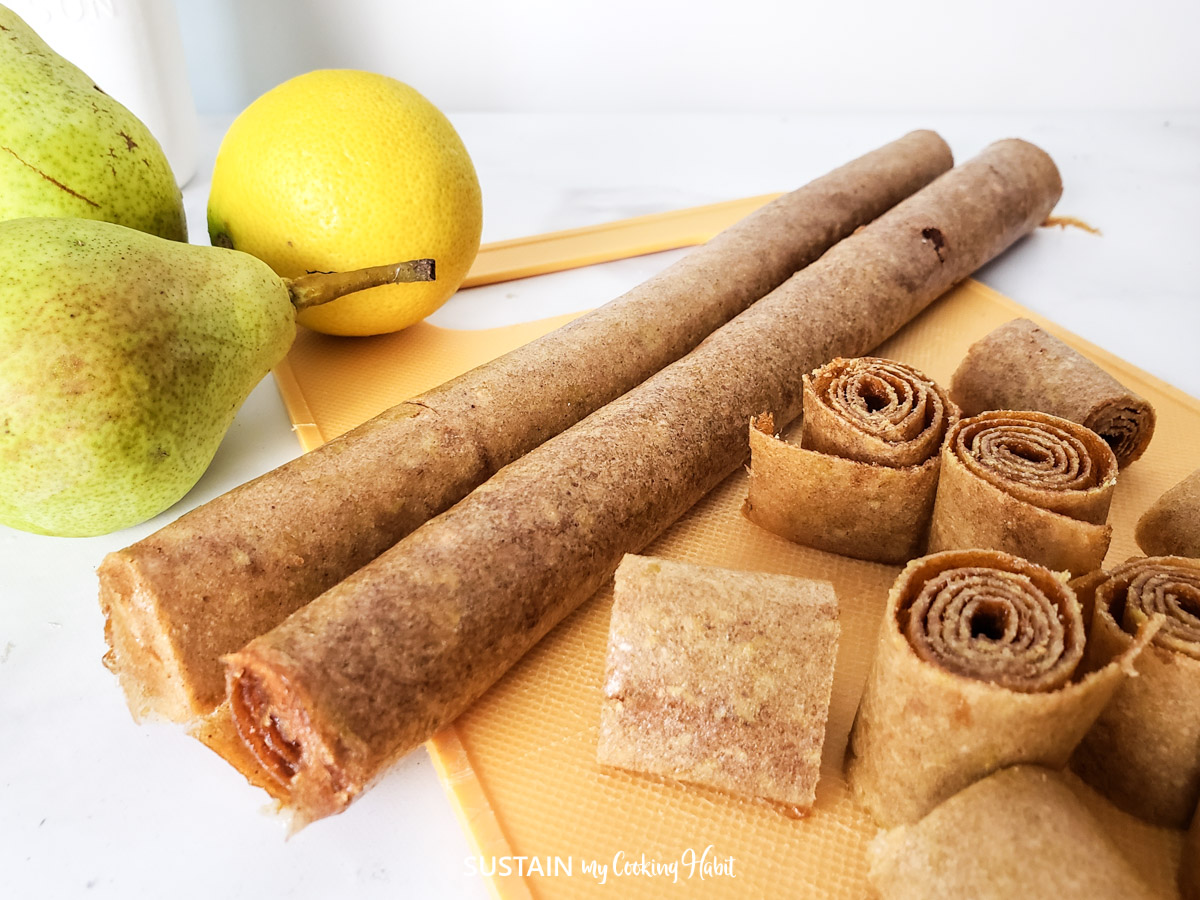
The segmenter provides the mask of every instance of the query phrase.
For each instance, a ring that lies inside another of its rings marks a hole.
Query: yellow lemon
[[[342,271],[427,257],[436,261],[436,282],[390,285],[357,292],[298,314],[300,323],[327,334],[364,335],[396,331],[420,321],[444,303],[460,285],[478,252],[482,222],[481,195],[475,169],[458,134],[442,113],[413,88],[386,76],[354,70],[319,70],[291,79],[261,96],[236,119],[223,140],[216,161],[207,211],[211,242],[250,253],[268,263],[282,277],[296,277],[307,272]]]

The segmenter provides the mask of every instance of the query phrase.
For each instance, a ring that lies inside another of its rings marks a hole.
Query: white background
[[[376,69],[409,81],[449,111],[476,163],[484,193],[486,241],[793,187],[914,127],[937,128],[962,161],[999,136],[1025,136],[1051,152],[1063,172],[1062,210],[1102,227],[1104,236],[1043,229],[979,273],[984,282],[1195,395],[1200,395],[1200,74],[1196,62],[1197,4],[958,3],[770,4],[759,2],[637,5],[629,3],[257,2],[178,0],[195,97],[207,114],[197,144],[200,172],[185,193],[192,240],[203,243],[208,178],[219,139],[238,109],[279,80],[320,65]],[[179,504],[149,524],[86,541],[38,537],[0,528],[0,897],[483,897],[482,882],[464,876],[467,847],[421,750],[411,754],[346,814],[316,824],[286,843],[279,822],[257,813],[264,799],[210,752],[169,726],[134,726],[116,684],[98,661],[104,650],[93,569],[105,553],[131,543],[201,502],[295,456],[299,451],[270,378],[251,395],[202,482]],[[594,306],[659,270],[673,255],[665,254],[460,294],[432,318],[449,327],[484,327]]]
[[[942,0],[736,0],[512,0],[503,3],[478,0],[177,0],[198,107],[205,112],[235,112],[274,84],[315,67],[369,68],[407,81],[449,111],[629,112],[636,111],[792,111],[1150,109],[1196,107],[1200,100],[1200,55],[1196,51],[1200,6],[1193,0]]]

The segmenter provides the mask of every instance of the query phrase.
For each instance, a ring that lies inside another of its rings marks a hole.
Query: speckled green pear
[[[25,22],[7,7],[0,6],[0,220],[32,216],[78,217],[113,222],[176,241],[187,240],[181,193],[159,144],[140,120],[97,86],[86,74],[50,49]]]
[[[113,224],[79,219],[27,218],[0,223],[0,523],[35,533],[77,536],[102,534],[146,520],[178,501],[200,478],[247,394],[287,351],[295,335],[295,312],[287,283],[257,258],[236,251],[171,242]]]

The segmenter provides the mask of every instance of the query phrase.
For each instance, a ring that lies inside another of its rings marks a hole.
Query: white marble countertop
[[[104,647],[93,570],[105,553],[134,542],[192,507],[299,454],[299,449],[270,377],[247,401],[204,479],[183,501],[153,521],[110,536],[82,540],[40,537],[0,528],[0,897],[94,897],[485,897],[486,887],[464,864],[469,851],[423,751],[413,752],[344,815],[318,823],[285,842],[280,821],[261,812],[265,796],[248,787],[221,760],[171,726],[132,724],[115,680],[99,663]],[[773,191],[787,190],[914,127],[939,129],[961,161],[999,137],[1023,136],[1048,150],[1061,167],[1066,190],[1058,209],[1103,229],[1102,238],[1076,230],[1043,229],[979,273],[981,281],[1194,395],[1200,395],[1200,113],[977,114],[584,116],[477,114],[452,116],[474,158],[484,190],[484,240],[496,240]],[[665,265],[675,254],[658,255],[462,293],[433,316],[434,323],[460,329],[501,325],[589,307],[608,300]],[[207,174],[227,120],[204,122],[201,175],[184,191],[193,241],[204,242]]]

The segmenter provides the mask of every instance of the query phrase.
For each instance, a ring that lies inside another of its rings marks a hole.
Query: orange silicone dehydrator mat
[[[712,791],[600,768],[594,760],[611,593],[604,588],[564,621],[462,717],[426,745],[469,838],[495,895],[505,898],[657,898],[686,888],[692,896],[732,898],[777,897],[861,898],[868,895],[864,849],[877,829],[849,797],[839,769],[852,718],[871,661],[882,603],[899,567],[857,561],[791,544],[755,527],[739,514],[747,478],[742,470],[731,476],[643,552],[727,567],[823,578],[832,581],[840,599],[842,631],[817,804],[809,818],[795,821],[767,806]],[[276,375],[302,443],[308,450],[410,396],[532,339],[571,318],[567,317],[485,331],[452,331],[422,324],[397,335],[366,339],[325,338],[305,331]],[[1068,333],[977,282],[968,281],[939,300],[876,352],[914,365],[945,385],[969,344],[1008,319],[1025,314],[1093,359],[1154,404],[1159,414],[1157,433],[1146,455],[1120,475],[1110,518],[1114,531],[1108,564],[1136,555],[1133,526],[1146,506],[1195,467],[1194,449],[1200,442],[1200,402]],[[1130,859],[1164,898],[1175,896],[1174,875],[1182,848],[1179,833],[1148,826],[1116,810],[1080,783],[1072,782]],[[538,239],[527,239],[522,245],[536,257]]]

